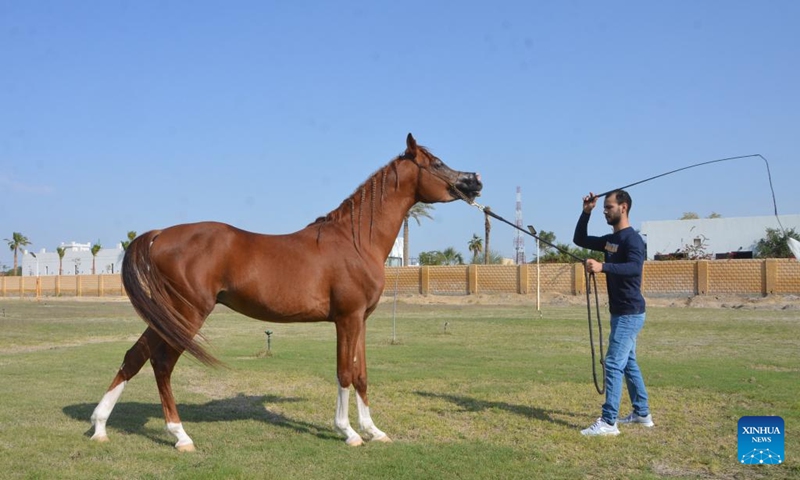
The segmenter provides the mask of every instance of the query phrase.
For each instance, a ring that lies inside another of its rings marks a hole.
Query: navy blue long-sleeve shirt
[[[619,315],[640,314],[645,312],[645,301],[641,293],[641,288],[643,265],[645,257],[645,246],[641,237],[631,226],[617,232],[599,237],[588,235],[588,225],[590,214],[582,212],[575,229],[573,241],[578,246],[592,250],[604,252],[605,260],[602,271],[606,274],[606,279],[609,302],[609,310],[611,314]]]

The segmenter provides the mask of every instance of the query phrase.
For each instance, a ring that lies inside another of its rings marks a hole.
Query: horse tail
[[[191,308],[196,309],[169,281],[152,261],[150,253],[151,245],[162,231],[154,230],[141,235],[132,241],[125,252],[122,265],[122,281],[129,298],[136,312],[167,344],[179,351],[186,351],[206,365],[219,365],[219,361],[199,344],[195,340],[197,329],[188,318],[177,309],[173,302],[182,302]]]

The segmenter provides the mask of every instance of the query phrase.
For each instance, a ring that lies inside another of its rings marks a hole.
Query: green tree
[[[573,247],[567,244],[561,243],[555,243],[559,250],[552,249],[542,256],[539,262],[548,263],[574,263],[578,261],[573,255],[583,259],[591,258],[601,262],[604,260],[604,256],[602,252],[594,251],[582,248]]]
[[[699,219],[699,215],[695,212],[684,212],[680,220],[684,220]]]
[[[420,253],[418,258],[420,265],[441,265],[442,259],[442,255],[440,251],[425,251]]]
[[[419,225],[421,225],[421,218],[433,219],[429,211],[435,209],[432,205],[420,202],[418,202],[412,206],[404,218],[403,227],[403,266],[409,266],[409,218],[413,218],[417,223]]]
[[[722,215],[716,212],[711,212],[713,213],[709,214],[707,218],[710,219],[722,218]]]
[[[502,254],[493,250],[489,252],[488,260],[485,256],[485,253],[481,252],[474,263],[481,264],[491,264],[495,265],[502,264],[503,259]]]
[[[447,247],[445,250],[441,251],[442,265],[463,265],[464,263],[462,254],[453,247]]]
[[[24,247],[31,244],[28,238],[21,233],[17,232],[13,232],[11,239],[3,239],[7,242],[10,249],[13,253],[13,257],[14,261],[13,270],[15,276],[19,274],[18,269],[18,251]]]
[[[794,228],[784,231],[778,229],[766,228],[766,236],[757,242],[755,248],[755,256],[758,258],[792,258],[793,256],[788,244],[788,238],[790,237],[800,241],[800,234],[797,233]]]
[[[483,241],[477,234],[473,234],[472,239],[468,243],[468,248],[473,255],[472,262],[474,264],[478,263],[477,260],[481,253],[483,249]]]
[[[101,243],[100,245],[99,239],[91,248],[91,253],[93,257],[92,262],[92,275],[96,275],[96,257],[98,253],[102,248]]]
[[[57,253],[59,258],[59,271],[58,275],[63,275],[63,259],[65,255],[66,251],[66,247],[57,247],[56,250]]]
[[[538,255],[542,256],[546,254],[552,247],[546,243],[555,244],[556,236],[554,232],[548,231],[543,230],[536,235],[543,241],[538,242],[538,248],[539,250]]]
[[[137,231],[129,231],[127,234],[127,240],[125,240],[121,241],[121,243],[123,250],[127,250],[131,242],[135,239],[137,235]]]

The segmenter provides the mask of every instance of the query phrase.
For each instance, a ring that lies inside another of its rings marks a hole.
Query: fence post
[[[529,294],[529,269],[527,264],[519,264],[518,267],[518,294]]]
[[[695,264],[696,278],[696,289],[695,294],[701,295],[705,295],[709,293],[709,262],[706,260],[697,260]]]
[[[430,274],[429,270],[430,266],[422,266],[420,269],[420,294],[427,295],[429,290],[429,278]]]
[[[478,289],[478,268],[477,270],[478,265],[474,264],[470,264],[468,267],[468,281],[467,290],[468,294],[473,294],[477,293]]]
[[[762,279],[762,294],[767,295],[775,293],[777,281],[777,259],[769,258],[764,261],[762,269],[763,274]]]
[[[585,266],[581,263],[574,263],[573,266],[573,294],[577,295],[585,293]]]

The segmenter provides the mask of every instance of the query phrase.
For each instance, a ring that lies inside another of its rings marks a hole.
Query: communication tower
[[[516,230],[516,235],[514,239],[515,259],[515,263],[519,265],[525,264],[525,252],[523,232],[519,230]],[[523,228],[522,208],[521,197],[521,187],[517,185],[516,192],[516,200],[515,223],[518,228]]]

